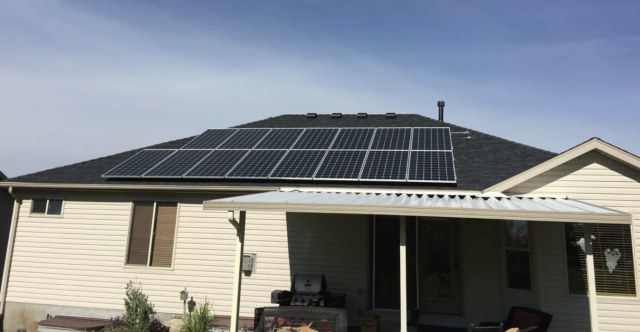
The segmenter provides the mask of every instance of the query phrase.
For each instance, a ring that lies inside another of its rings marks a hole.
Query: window
[[[34,198],[32,201],[31,214],[55,215],[59,215],[58,216],[62,214],[62,210],[63,200],[61,199],[45,199]]]
[[[177,209],[177,203],[157,202],[134,202],[133,215],[131,225],[127,261],[127,265],[141,265],[159,267],[171,267],[172,265]]]
[[[596,285],[596,295],[625,296],[636,296],[636,287],[632,249],[631,231],[629,225],[603,224],[592,224],[591,228]],[[583,224],[573,223],[565,223],[565,240],[567,271],[569,294],[587,294],[588,290],[584,245],[584,233]]]
[[[504,222],[505,230],[505,256],[508,287],[518,289],[531,290],[531,276],[530,259],[529,238],[528,221],[510,220]]]

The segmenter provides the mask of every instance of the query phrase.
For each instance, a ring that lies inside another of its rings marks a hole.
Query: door
[[[459,315],[461,311],[461,280],[459,271],[458,236],[458,229],[456,220],[450,219],[434,219],[419,217],[417,221],[417,253],[418,293],[419,307],[421,312],[438,314]]]
[[[407,217],[407,297],[409,309],[418,308],[423,312],[428,313],[457,315],[461,313],[461,297],[460,278],[458,264],[458,228],[456,219],[436,219]],[[397,310],[400,308],[399,216],[375,216],[373,235],[373,308]]]

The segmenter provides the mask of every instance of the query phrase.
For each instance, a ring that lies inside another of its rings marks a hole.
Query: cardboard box
[[[358,315],[360,316],[361,328],[361,332],[379,332],[380,329],[379,316],[375,315],[365,314],[362,310],[358,310]]]

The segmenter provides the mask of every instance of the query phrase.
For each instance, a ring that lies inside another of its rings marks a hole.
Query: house
[[[345,293],[349,325],[358,326],[358,308],[381,315],[382,331],[407,331],[408,310],[420,309],[419,324],[463,328],[474,322],[502,320],[513,305],[538,308],[553,315],[551,331],[640,331],[640,300],[638,296],[638,235],[635,228],[640,221],[640,158],[595,137],[559,155],[424,116],[394,113],[383,115],[283,115],[242,125],[230,135],[223,130],[151,146],[149,152],[136,150],[1,181],[19,201],[8,246],[10,269],[5,269],[0,306],[7,332],[57,314],[102,318],[122,314],[124,287],[128,280],[137,280],[164,318],[183,313],[183,304],[178,294],[186,287],[195,300],[211,299],[218,320],[229,322],[232,331],[253,324],[254,308],[271,306],[271,291],[289,288],[294,273],[323,273],[332,292]],[[305,181],[284,175],[263,179],[239,175],[236,169],[274,174],[282,164],[297,172],[314,163],[314,153],[293,162],[241,159],[227,151],[217,167],[201,170],[205,177],[185,177],[215,153],[179,152],[173,150],[227,137],[214,145],[219,148],[228,142],[245,143],[260,135],[266,141],[270,131],[263,128],[302,128],[293,146],[311,131],[305,142],[322,145],[329,134],[331,144],[343,143],[356,153],[327,152]],[[394,144],[403,144],[406,131],[382,128],[410,128],[412,148],[429,141],[423,134],[437,131],[445,144],[415,156],[439,156],[432,160],[416,158],[409,162],[393,157],[407,154],[374,152],[377,143],[381,150],[394,150]],[[353,175],[321,175],[323,166],[343,171],[360,155],[365,166]],[[245,254],[256,254],[252,273],[243,273],[241,263]],[[354,148],[364,135],[371,140],[365,147]],[[162,172],[180,170],[180,176],[162,177]],[[246,141],[228,139],[241,130]],[[147,153],[154,166],[136,158]],[[350,133],[350,144],[340,138],[339,132]],[[171,156],[182,153],[185,157],[171,164]],[[206,177],[217,172],[226,178]],[[160,174],[157,179],[139,174]],[[334,128],[323,133],[315,128]],[[452,147],[446,145],[449,133]]]

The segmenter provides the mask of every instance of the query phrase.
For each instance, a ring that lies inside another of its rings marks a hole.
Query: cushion
[[[517,310],[514,316],[510,327],[516,327],[520,329],[524,329],[533,326],[539,326],[542,320],[540,316],[536,314],[526,312],[522,310]]]

